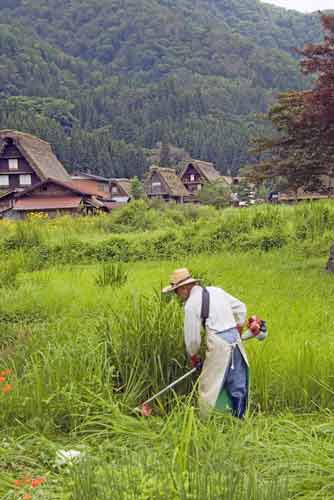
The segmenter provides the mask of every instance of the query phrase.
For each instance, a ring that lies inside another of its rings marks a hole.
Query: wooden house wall
[[[157,195],[168,194],[169,189],[166,183],[162,177],[160,176],[158,172],[153,172],[150,177],[147,183],[147,194],[150,195]],[[160,186],[154,186],[153,188],[153,183],[159,183],[160,181]]]
[[[186,188],[190,193],[195,193],[199,191],[200,187],[204,184],[205,180],[202,176],[192,164],[189,164],[185,171],[181,177],[182,182]],[[194,176],[194,180],[191,180],[191,176]]]
[[[21,188],[22,189],[28,187],[20,184],[20,175],[31,175],[31,186],[35,185],[41,181],[40,177],[36,174],[34,170],[22,155],[18,149],[15,145],[7,145],[4,149],[0,155],[0,175],[9,175],[9,186],[0,186],[0,191],[8,191]],[[14,170],[9,170],[9,159],[18,159],[18,169]]]
[[[196,182],[196,183],[200,182],[204,182],[204,179],[194,167],[192,164],[189,164],[187,168],[183,174],[181,178],[182,182],[185,183]],[[191,180],[191,175],[195,176],[194,177],[194,180]]]
[[[13,203],[14,195],[10,195],[6,196],[2,199],[0,199],[0,212],[4,210],[5,209],[12,207]]]

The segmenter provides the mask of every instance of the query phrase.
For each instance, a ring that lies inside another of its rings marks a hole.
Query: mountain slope
[[[6,1],[1,3],[0,49],[1,87],[3,96],[22,95],[63,98],[67,101],[77,129],[89,130],[91,134],[99,134],[98,130],[108,128],[113,141],[125,141],[137,148],[154,146],[157,141],[168,134],[170,141],[189,150],[192,155],[216,162],[220,169],[236,171],[247,158],[247,143],[249,135],[257,125],[255,114],[265,110],[278,91],[302,87],[294,48],[321,37],[318,16],[307,16],[262,4],[256,0],[24,0]],[[20,49],[13,52],[8,39],[12,33]],[[27,56],[34,61],[32,73],[22,62]],[[105,162],[101,157],[95,166],[98,171]],[[72,150],[72,166],[79,167]],[[69,162],[65,152],[60,152],[64,160]],[[13,63],[16,71],[10,70]]]

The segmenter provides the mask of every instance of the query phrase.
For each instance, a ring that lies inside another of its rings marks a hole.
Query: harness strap
[[[204,286],[202,289],[202,299],[201,314],[201,318],[204,329],[205,328],[206,322],[209,316],[210,308],[210,297],[209,292]]]

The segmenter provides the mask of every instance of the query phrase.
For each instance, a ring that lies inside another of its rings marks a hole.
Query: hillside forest
[[[275,100],[279,92],[291,89],[301,90],[307,86],[310,77],[300,78],[298,54],[293,49],[321,39],[319,15],[305,15],[263,4],[256,0],[129,0],[2,0],[0,7],[0,128],[12,128],[30,132],[50,141],[60,159],[70,171],[84,170],[107,176],[142,176],[148,166],[149,153],[159,141],[166,141],[189,152],[193,157],[215,162],[220,172],[235,174],[248,160],[248,145],[250,137],[257,135],[267,126],[260,117]]]

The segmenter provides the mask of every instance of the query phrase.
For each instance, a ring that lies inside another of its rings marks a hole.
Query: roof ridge
[[[51,148],[51,146],[49,142],[45,140],[26,132],[23,132],[12,129],[0,129],[0,138],[2,138],[1,136],[11,135],[18,136],[22,136],[27,137],[35,141],[37,141],[43,143],[47,145]]]

